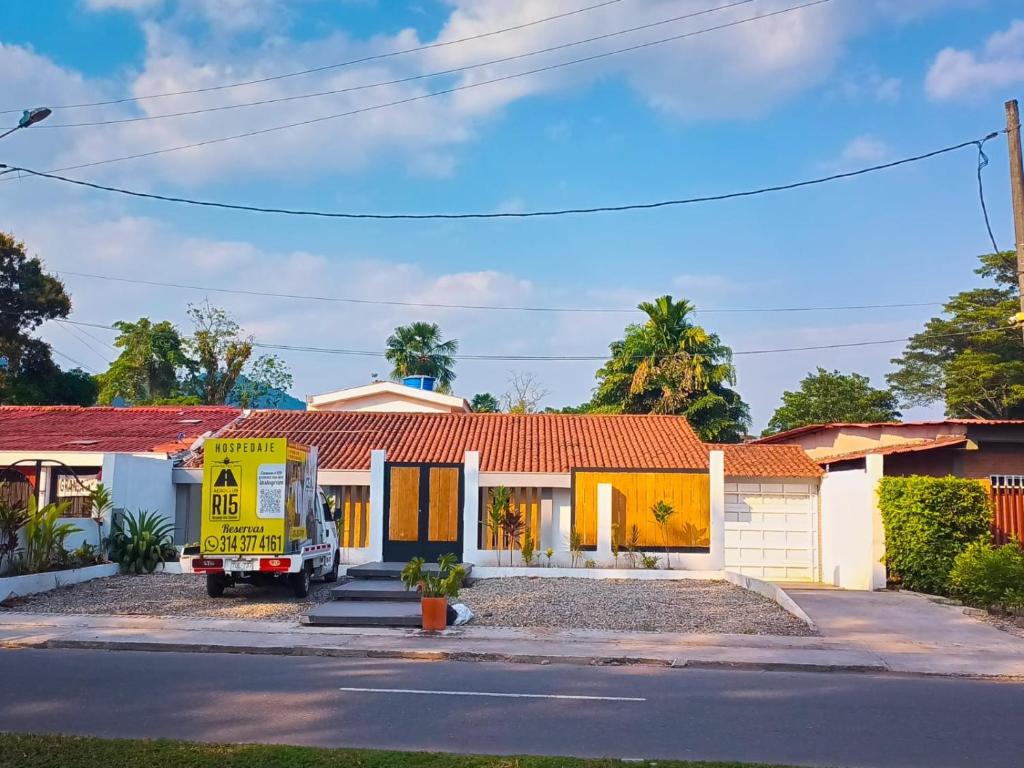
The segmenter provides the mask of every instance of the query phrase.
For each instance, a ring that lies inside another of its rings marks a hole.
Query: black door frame
[[[463,525],[465,494],[464,464],[458,463],[385,462],[385,474],[383,507],[383,559],[387,562],[405,562],[414,557],[421,557],[430,562],[435,562],[440,555],[451,553],[455,554],[461,563],[463,555]],[[391,467],[415,467],[420,469],[418,520],[418,541],[393,541],[389,540],[390,517]],[[452,542],[429,542],[429,531],[430,467],[458,469],[457,539]]]

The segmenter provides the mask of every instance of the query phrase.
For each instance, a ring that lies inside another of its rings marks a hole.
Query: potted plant
[[[448,599],[457,597],[465,577],[465,570],[458,562],[457,557],[453,554],[447,554],[438,558],[438,568],[436,574],[424,568],[425,562],[423,558],[412,558],[401,573],[401,579],[407,590],[416,588],[421,595],[422,629],[430,631],[441,631],[447,626],[447,617]]]

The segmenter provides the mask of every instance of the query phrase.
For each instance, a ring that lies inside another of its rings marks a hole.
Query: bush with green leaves
[[[3,573],[5,564],[9,566],[19,546],[19,533],[28,521],[29,513],[27,508],[8,501],[2,485],[0,485],[0,573]]]
[[[126,513],[121,520],[115,522],[111,539],[115,559],[120,565],[123,572],[136,574],[152,573],[161,562],[173,558],[176,554],[173,544],[173,524],[160,515],[142,510],[136,515]]]
[[[1024,607],[1024,554],[1019,543],[1013,542],[994,549],[983,542],[975,542],[956,557],[950,576],[950,593],[967,604],[987,609],[1018,610]]]
[[[30,497],[28,503],[28,518],[23,528],[25,544],[20,558],[15,564],[15,570],[28,574],[40,573],[62,567],[66,564],[68,557],[64,544],[67,537],[82,530],[73,524],[59,520],[67,514],[70,502],[52,503],[38,509],[34,497]]]
[[[947,594],[949,590],[949,577],[955,558],[975,542],[987,542],[990,536],[991,506],[987,490],[976,480],[952,477],[943,478],[911,476],[907,477],[885,477],[879,483],[878,498],[885,529],[886,551],[885,561],[891,578],[898,579],[907,588],[928,593]]]
[[[449,553],[438,558],[438,567],[435,573],[425,568],[425,559],[417,557],[411,559],[404,568],[400,577],[407,590],[417,589],[422,597],[442,597],[452,599],[457,598],[466,576],[465,568],[459,564],[457,555]]]

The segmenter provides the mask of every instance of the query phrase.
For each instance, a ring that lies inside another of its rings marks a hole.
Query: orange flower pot
[[[432,631],[440,631],[445,629],[447,625],[447,610],[448,602],[446,598],[442,597],[421,597],[422,625],[423,630]]]

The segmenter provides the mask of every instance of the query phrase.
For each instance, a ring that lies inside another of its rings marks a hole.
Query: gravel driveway
[[[200,618],[295,620],[308,608],[330,599],[329,588],[336,585],[313,581],[308,599],[297,600],[285,584],[262,588],[245,585],[226,589],[223,597],[214,599],[206,595],[205,576],[152,574],[141,576],[112,576],[10,601],[8,605],[13,611],[51,613],[187,617]]]
[[[471,607],[475,614],[474,625],[636,631],[778,635],[813,635],[805,624],[768,599],[723,581],[675,580],[649,581],[514,577],[482,580],[462,591],[459,599]]]

